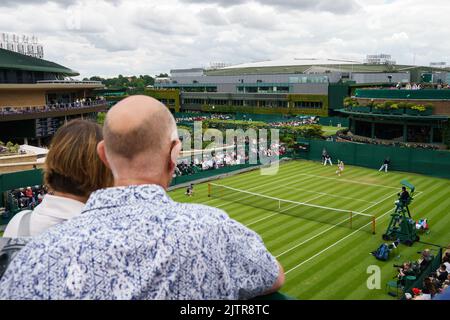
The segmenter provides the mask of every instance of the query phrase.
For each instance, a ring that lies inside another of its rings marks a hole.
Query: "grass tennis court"
[[[268,248],[279,260],[285,268],[286,282],[282,292],[298,299],[392,299],[385,291],[385,283],[391,280],[396,273],[393,264],[400,264],[404,261],[419,258],[417,251],[430,247],[421,243],[415,243],[412,247],[400,246],[397,255],[387,262],[379,261],[369,254],[383,242],[381,236],[387,228],[397,195],[400,190],[400,181],[406,179],[416,186],[415,200],[410,207],[414,219],[429,218],[430,232],[421,236],[422,241],[446,246],[450,244],[450,180],[434,178],[411,173],[393,172],[386,173],[359,167],[346,166],[344,173],[340,178],[335,174],[336,166],[326,167],[317,162],[303,161],[291,161],[281,165],[278,174],[271,176],[262,176],[258,170],[214,181],[213,183],[267,196],[314,205],[365,213],[376,217],[376,235],[360,227],[351,229],[341,225],[331,224],[277,212],[273,210],[260,208],[219,198],[208,198],[208,183],[195,186],[195,197],[189,198],[184,195],[185,189],[179,189],[170,193],[175,201],[202,203],[223,209],[233,218],[257,232],[263,239]],[[367,268],[371,265],[378,265],[381,269],[381,288],[377,290],[369,290],[366,285],[368,275]]]

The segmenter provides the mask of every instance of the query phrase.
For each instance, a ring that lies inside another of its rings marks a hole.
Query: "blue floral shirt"
[[[105,189],[98,191],[91,196],[81,216],[72,219],[49,230],[32,241],[15,257],[0,283],[0,299],[196,299],[246,299],[260,295],[273,286],[279,272],[278,265],[274,257],[268,252],[259,236],[239,223],[231,219],[221,210],[201,205],[177,203],[170,199],[161,186],[145,185]]]

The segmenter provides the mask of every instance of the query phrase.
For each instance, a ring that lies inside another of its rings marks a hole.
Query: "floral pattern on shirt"
[[[152,185],[111,188],[98,191],[92,195],[81,215],[51,229],[33,240],[15,257],[0,283],[0,299],[106,299],[110,300],[147,299],[248,299],[262,294],[274,284],[279,272],[277,261],[267,250],[257,234],[230,218],[221,210],[201,205],[179,203],[172,201],[161,187]]]

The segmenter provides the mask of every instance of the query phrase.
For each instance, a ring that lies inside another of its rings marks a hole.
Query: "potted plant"
[[[425,113],[426,109],[427,108],[423,105],[415,105],[411,107],[409,113],[411,115],[423,115]]]
[[[344,106],[347,110],[352,111],[357,111],[353,109],[357,109],[359,107],[359,103],[356,99],[351,97],[348,97],[344,99]]]
[[[390,106],[390,113],[394,115],[402,115],[404,112],[404,108],[400,108],[399,104],[395,103]]]
[[[373,109],[372,110],[373,113],[381,114],[386,113],[386,111],[384,103],[378,103],[376,104],[375,104]]]

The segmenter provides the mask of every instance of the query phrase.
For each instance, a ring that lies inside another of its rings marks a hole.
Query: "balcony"
[[[439,90],[433,89],[409,90],[403,90],[394,89],[390,90],[380,89],[357,89],[354,96],[358,99],[375,99],[398,100],[450,100],[450,89],[443,89]]]
[[[423,111],[421,111],[414,109],[408,108],[388,109],[378,108],[367,106],[360,106],[356,107],[348,107],[342,110],[343,111],[358,113],[370,114],[379,115],[391,115],[402,116],[404,115],[409,116],[428,117],[433,115],[433,111],[430,107]]]
[[[13,107],[6,107],[0,108],[0,122],[10,121],[25,120],[44,118],[51,118],[98,112],[107,111],[108,105],[107,100],[93,100],[95,101],[78,102],[41,106],[19,108]]]

